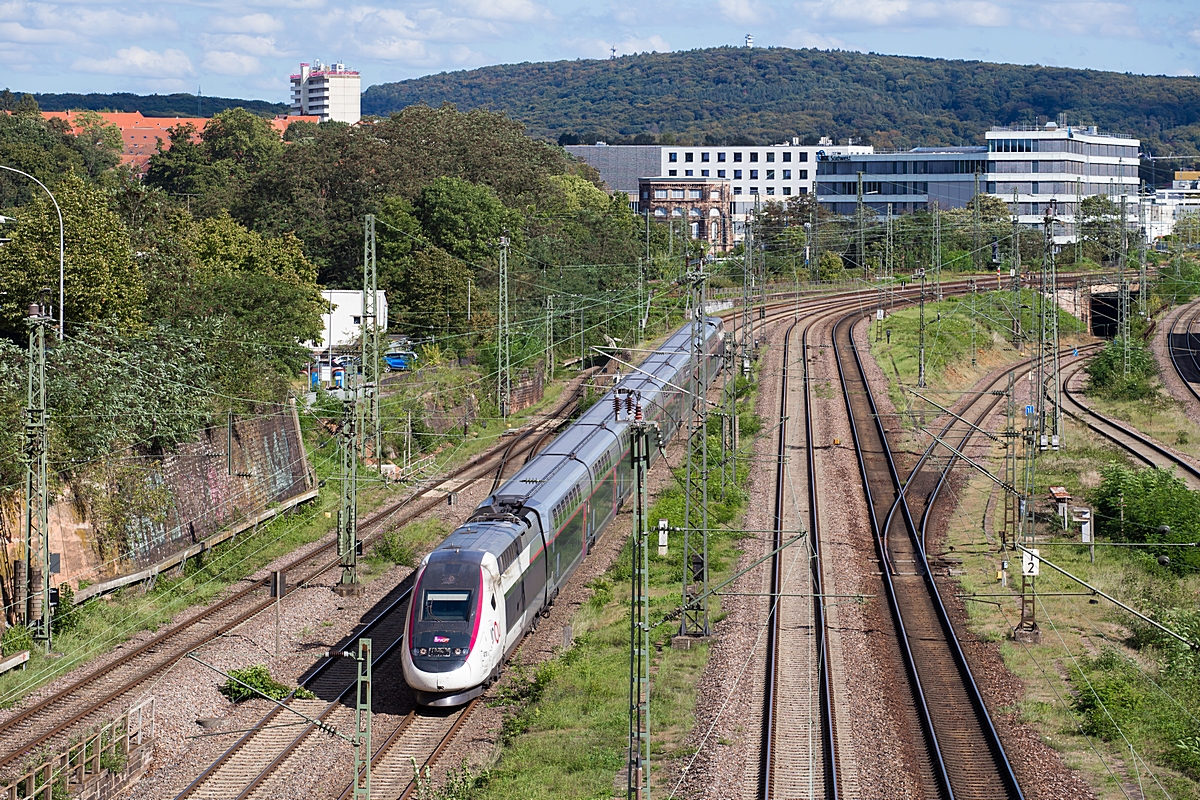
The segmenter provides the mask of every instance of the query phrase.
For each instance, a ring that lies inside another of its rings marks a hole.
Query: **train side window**
[[[495,594],[493,594],[491,598],[491,608],[495,611],[497,607],[497,603]]]

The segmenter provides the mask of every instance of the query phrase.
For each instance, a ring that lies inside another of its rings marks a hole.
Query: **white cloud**
[[[1022,20],[1023,27],[1035,30],[1051,30],[1081,36],[1096,35],[1113,38],[1144,38],[1145,32],[1138,26],[1136,9],[1129,4],[1116,2],[1084,2],[1049,3],[1039,9],[1036,19],[1027,18]]]
[[[173,32],[179,28],[175,18],[162,14],[127,14],[114,9],[95,9],[46,5],[38,5],[35,18],[49,27],[59,26],[71,29],[90,37],[118,35],[122,37],[138,37]]]
[[[0,22],[0,42],[30,44],[56,44],[77,41],[77,37],[67,31],[42,28],[31,28],[19,22]]]
[[[608,41],[601,39],[585,39],[569,40],[566,44],[580,56],[587,58],[609,58],[612,54],[612,48],[616,49],[616,55],[627,55],[648,52],[669,52],[671,48],[668,42],[657,34],[646,37],[631,36],[617,41]]]
[[[209,19],[209,26],[216,31],[244,34],[269,34],[283,29],[284,25],[282,21],[268,13],[259,12],[242,16],[231,17],[227,16],[217,16]]]
[[[205,55],[201,66],[207,71],[223,75],[236,76],[254,75],[260,73],[262,69],[260,60],[254,56],[228,51],[209,51]]]
[[[199,38],[202,44],[207,50],[236,52],[259,57],[279,57],[287,55],[275,46],[275,39],[272,37],[254,36],[239,34],[219,35],[205,34]]]
[[[458,0],[457,5],[470,17],[508,22],[529,22],[554,18],[549,10],[531,0]]]
[[[418,39],[388,38],[361,45],[360,52],[371,57],[387,61],[393,61],[411,64],[422,64],[431,62],[431,55],[424,42]]]
[[[770,9],[757,0],[717,0],[717,5],[720,12],[726,19],[736,23],[753,23],[760,22],[774,16]]]
[[[132,76],[137,76],[149,79],[177,78],[195,73],[191,61],[185,53],[176,49],[169,49],[159,52],[144,49],[138,46],[132,46],[117,51],[115,58],[104,59],[80,58],[73,63],[73,68],[85,72]]]
[[[1010,11],[1000,4],[986,0],[952,0],[948,2],[932,2],[916,0],[812,0],[801,4],[802,12],[818,22],[834,23],[851,27],[895,27],[908,28],[944,24],[986,27],[1002,27],[1010,22]]]
[[[783,42],[787,46],[797,48],[838,49],[857,49],[835,36],[831,36],[804,30],[796,29],[785,36]]]

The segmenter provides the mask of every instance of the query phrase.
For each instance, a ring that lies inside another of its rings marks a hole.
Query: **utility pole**
[[[933,274],[934,300],[939,303],[942,299],[941,272],[941,244],[940,213],[940,203],[936,203],[933,212],[933,232],[931,252],[931,257]]]
[[[355,775],[353,800],[371,800],[371,785],[370,778],[372,754],[371,734],[372,696],[372,640],[368,638],[359,638],[358,643],[357,663],[356,722],[354,745]]]
[[[1138,228],[1139,266],[1138,290],[1139,294],[1139,313],[1143,320],[1148,320],[1149,307],[1148,300],[1146,244],[1147,240],[1145,205],[1146,200],[1145,193],[1145,184],[1143,180],[1139,189],[1138,202],[1138,212],[1139,224]]]
[[[26,476],[23,530],[24,545],[23,562],[17,570],[18,586],[18,600],[25,600],[25,606],[20,611],[26,625],[33,630],[34,637],[45,642],[46,651],[50,652],[52,641],[50,598],[51,565],[48,518],[49,504],[47,458],[48,418],[46,406],[45,362],[46,358],[46,329],[53,321],[42,304],[30,304],[26,322],[29,328],[27,382],[27,398],[24,427]],[[35,562],[34,554],[35,542],[40,545],[40,558]],[[40,294],[48,297],[48,288]]]
[[[1021,264],[1020,241],[1020,225],[1019,221],[1020,211],[1017,192],[1015,189],[1013,195],[1012,263],[1010,270],[1012,297],[1012,341],[1015,349],[1020,349],[1022,337],[1021,322]]]
[[[863,172],[858,170],[857,175],[856,229],[857,227],[857,260],[858,266],[863,270],[863,278],[866,279],[865,250],[865,229],[863,206]]]
[[[744,239],[744,260],[742,306],[742,316],[740,328],[740,354],[742,361],[742,371],[744,376],[749,377],[754,325],[752,309],[753,287],[753,267],[754,225],[753,218],[746,225]]]
[[[971,367],[977,366],[976,322],[976,295],[977,287],[975,278],[969,281],[970,301],[971,346]]]
[[[498,352],[497,389],[498,408],[501,418],[508,417],[511,398],[511,333],[509,317],[508,276],[508,260],[509,238],[507,232],[500,238],[498,308]]]
[[[354,443],[356,434],[355,427],[357,398],[349,394],[343,402],[342,422],[337,435],[341,460],[340,468],[341,500],[338,516],[338,553],[342,568],[341,577],[333,591],[342,596],[360,596],[364,587],[359,583],[357,571],[358,542],[357,537],[357,461]]]
[[[376,257],[375,215],[367,214],[364,220],[364,278],[362,328],[362,388],[363,392],[365,425],[361,432],[363,447],[363,457],[367,456],[366,441],[372,442],[372,452],[377,466],[382,465],[382,428],[380,420],[381,362],[380,339],[380,321],[378,311],[378,289]]]
[[[696,270],[689,270],[685,277],[688,284],[691,316],[691,363],[688,387],[689,410],[685,482],[684,547],[682,596],[684,609],[679,633],[684,636],[707,636],[710,632],[708,613],[708,471],[706,394],[708,383],[708,362],[706,342],[706,324],[703,312],[707,277],[701,260]],[[690,606],[697,597],[701,598],[699,607]],[[700,547],[696,546],[699,533]]]
[[[553,336],[554,328],[553,321],[554,317],[553,300],[553,294],[548,294],[546,300],[545,340],[544,353],[545,377],[547,381],[553,377],[554,363],[554,343]]]
[[[816,189],[818,184],[814,180],[814,192],[811,205],[811,217],[810,262],[810,280],[816,284],[820,277],[819,270],[819,206]]]
[[[926,385],[926,363],[925,358],[926,354],[925,341],[925,289],[926,273],[925,269],[919,269],[916,276],[920,281],[919,308],[919,358],[918,387],[923,389]]]
[[[974,250],[973,264],[977,273],[982,271],[982,230],[980,184],[980,173],[977,168],[974,173],[974,190],[973,215]]]
[[[1040,293],[1040,340],[1037,363],[1035,388],[1036,396],[1034,400],[1037,412],[1038,442],[1040,449],[1059,449],[1062,430],[1059,371],[1059,335],[1054,231],[1056,222],[1055,215],[1058,206],[1052,199],[1044,219],[1042,283]]]
[[[631,458],[635,481],[634,521],[631,552],[631,585],[629,725],[627,769],[627,799],[632,800],[649,800],[650,733],[649,712],[651,659],[648,552],[649,521],[648,486],[647,474],[651,455],[659,434],[657,423],[644,420],[640,398],[635,402],[634,395],[626,394],[626,418],[630,417],[629,410],[633,408],[631,431]],[[616,415],[620,416],[620,394],[614,398]]]
[[[1119,258],[1118,304],[1118,335],[1122,341],[1123,357],[1123,376],[1127,378],[1130,370],[1130,310],[1129,289],[1127,275],[1128,247],[1127,198],[1124,193],[1121,197],[1120,213],[1121,219],[1121,238]]]

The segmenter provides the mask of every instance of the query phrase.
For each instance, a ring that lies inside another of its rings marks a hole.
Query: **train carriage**
[[[613,417],[613,392],[608,393],[475,509],[469,521],[452,532],[420,565],[406,625],[402,667],[406,681],[416,690],[418,702],[433,706],[456,706],[478,696],[498,675],[503,663],[538,617],[553,601],[633,489],[629,421]],[[686,384],[690,378],[691,325],[678,331],[621,382],[621,389],[639,394],[645,417],[658,422],[665,442],[677,432],[686,411]],[[721,319],[706,317],[701,327],[706,358],[705,375],[710,383],[719,371],[723,345]]]

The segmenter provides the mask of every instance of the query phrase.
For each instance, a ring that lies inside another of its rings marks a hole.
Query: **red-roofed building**
[[[150,158],[157,151],[158,141],[162,141],[165,147],[169,146],[170,136],[168,129],[189,123],[195,127],[198,135],[193,139],[199,142],[199,133],[203,131],[211,118],[195,117],[145,117],[139,112],[95,112],[106,122],[115,126],[121,131],[123,142],[122,165],[133,165],[139,175],[145,172]],[[320,118],[316,116],[281,116],[271,120],[272,127],[282,135],[290,125],[296,122],[319,122]],[[78,134],[78,126],[73,123],[83,111],[44,112],[43,116],[48,119],[62,119],[72,124]]]

